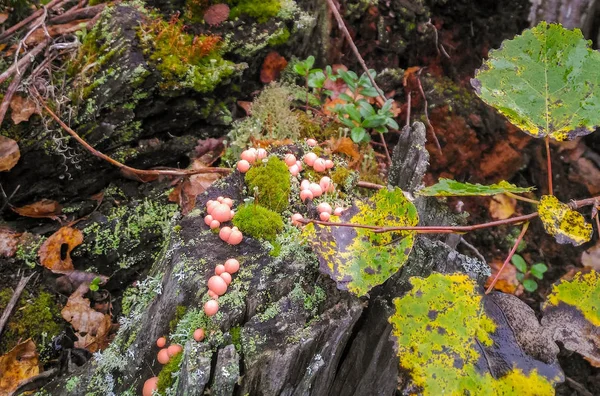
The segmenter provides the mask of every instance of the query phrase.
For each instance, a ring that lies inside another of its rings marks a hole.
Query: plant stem
[[[424,112],[426,124],[428,128],[431,132],[433,137],[434,142],[439,153],[443,154],[440,144],[434,129],[430,122],[428,115],[428,102],[421,83],[420,76],[422,70],[422,67],[416,74],[418,86],[420,92],[423,99],[424,105]]]
[[[379,190],[385,188],[385,186],[378,184],[373,183],[364,181],[358,181],[357,186],[357,187],[361,187],[363,188]]]
[[[514,193],[509,192],[505,192],[504,194],[509,197],[519,200],[531,203],[537,205],[539,204],[539,201],[521,196]]]
[[[553,179],[552,170],[551,157],[549,139],[549,135],[546,135],[545,140],[545,144],[547,160],[547,165],[548,185],[549,195],[553,195]]]
[[[158,176],[162,175],[171,176],[185,176],[206,173],[213,173],[228,174],[232,172],[232,169],[228,168],[217,168],[208,167],[196,170],[142,170],[130,167],[117,161],[93,148],[74,131],[61,120],[47,105],[44,100],[40,95],[36,88],[32,86],[31,89],[32,95],[36,98],[47,113],[70,135],[80,144],[95,156],[106,161],[122,170],[138,176]]]
[[[498,280],[500,275],[515,253],[529,226],[529,222],[526,222],[523,226],[521,231],[512,248],[502,266],[497,273],[492,282],[484,294],[489,294],[493,289]]]
[[[530,220],[538,216],[537,212],[530,214],[497,221],[467,226],[409,226],[387,227],[374,226],[352,223],[345,223],[318,221],[320,220],[303,219],[297,221],[304,224],[312,223],[326,226],[345,227],[368,229],[376,233],[382,233],[402,231],[415,231],[421,234],[463,233],[471,231],[493,227],[501,225],[514,224]]]
[[[370,74],[367,66],[352,38],[337,8],[332,0],[326,0],[328,5],[334,16],[337,22],[340,29],[344,35],[357,59],[370,81],[372,85],[377,91],[381,100],[381,106],[385,103],[387,99],[383,93],[383,91],[379,88],[374,79]],[[391,157],[387,145],[384,138],[383,133],[379,132],[384,148],[387,158],[391,165]]]

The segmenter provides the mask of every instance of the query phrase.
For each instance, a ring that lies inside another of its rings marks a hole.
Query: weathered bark
[[[561,23],[565,28],[571,29],[576,28],[580,28],[586,38],[595,40],[597,43],[600,38],[598,29],[597,18],[600,14],[600,9],[599,2],[595,0],[531,0],[531,6],[530,13],[528,18],[532,26],[534,26],[541,21]]]

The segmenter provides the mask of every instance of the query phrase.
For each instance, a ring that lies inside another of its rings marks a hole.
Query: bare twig
[[[86,142],[73,130],[62,121],[47,105],[44,100],[40,95],[36,88],[32,86],[31,89],[31,93],[40,103],[43,108],[63,129],[66,132],[87,150],[95,156],[106,161],[122,170],[138,176],[159,176],[163,175],[168,176],[185,176],[197,174],[210,173],[229,174],[233,170],[229,168],[205,168],[194,170],[142,170],[130,167],[117,161],[93,148]]]
[[[360,187],[364,188],[371,189],[379,190],[385,188],[385,186],[369,182],[363,181],[358,181],[357,186]]]
[[[410,89],[409,92],[407,94],[407,106],[406,123],[406,127],[409,127],[410,123],[411,109],[411,94]]]
[[[549,141],[549,135],[546,135],[545,140],[545,144],[547,160],[547,167],[548,185],[549,195],[553,195],[553,179],[552,170],[551,155]]]
[[[18,68],[21,69],[27,64],[31,63],[35,57],[41,53],[50,44],[51,40],[47,38],[36,46],[35,48],[26,54],[19,60],[17,64],[14,64],[1,74],[0,75],[0,84],[2,83],[12,76]]]
[[[483,263],[487,263],[487,261],[484,256],[480,253],[476,247],[465,240],[464,237],[461,237],[459,242],[461,243],[471,250]]]
[[[93,17],[99,13],[105,8],[106,4],[100,4],[84,8],[78,8],[78,6],[75,6],[66,12],[61,15],[53,17],[49,21],[50,24],[61,24],[70,22],[79,19],[88,19]]]
[[[0,213],[2,213],[7,205],[9,205],[9,203],[12,198],[20,188],[20,185],[17,185],[17,186],[11,195],[7,197],[5,192],[1,184],[0,185],[0,191],[5,201],[3,204],[0,208]]]
[[[539,201],[534,199],[527,198],[510,192],[504,192],[505,195],[512,198],[526,202],[528,202],[534,204],[539,204]]]
[[[523,226],[521,231],[512,248],[508,255],[503,264],[493,279],[490,285],[484,294],[489,294],[493,289],[506,265],[508,264],[515,253],[529,226],[529,222],[526,222]]]
[[[431,19],[430,19],[424,24],[432,27],[434,31],[435,43],[435,45],[438,55],[443,54],[446,58],[450,59],[449,55],[446,51],[444,47],[439,41],[438,35],[438,31],[435,25],[431,23]]]
[[[23,291],[29,281],[35,273],[32,273],[29,277],[22,276],[19,282],[1,317],[0,318],[0,336],[3,330]]]
[[[332,0],[326,0],[330,9],[334,15],[340,29],[344,35],[357,59],[364,71],[368,77],[372,85],[377,91],[382,101],[381,104],[382,105],[388,100],[383,93],[383,91],[379,88],[374,79],[370,74],[367,66],[359,51],[354,42],[336,6]],[[384,138],[383,133],[379,132],[380,137],[385,150],[386,156],[391,165],[391,157],[387,145]]]
[[[440,154],[442,154],[442,150],[438,139],[434,129],[430,122],[428,114],[428,104],[427,99],[420,80],[420,75],[423,69],[421,68],[417,73],[417,81],[420,92],[424,102],[424,112],[426,124],[427,128],[430,130],[433,137],[434,142]]]
[[[0,35],[0,42],[3,41],[22,28],[38,18],[44,13],[44,9],[51,9],[62,0],[53,0],[41,8],[36,11],[28,17],[8,29]]]

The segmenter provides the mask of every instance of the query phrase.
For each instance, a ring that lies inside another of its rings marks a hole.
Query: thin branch
[[[549,140],[549,135],[546,135],[545,140],[545,144],[547,160],[548,185],[549,195],[553,195],[553,180],[552,169],[551,158]]]
[[[410,123],[411,109],[411,91],[409,90],[407,94],[407,106],[406,123],[406,127],[409,127]]]
[[[0,105],[0,126],[3,123],[6,113],[14,95],[18,88],[21,82],[23,75],[22,73],[16,73],[12,80]],[[28,62],[21,71],[25,72],[30,64],[30,62]]]
[[[484,256],[480,253],[476,247],[465,240],[464,237],[461,237],[459,242],[461,243],[471,250],[483,263],[487,263],[487,261]]]
[[[44,100],[40,95],[36,88],[32,86],[31,91],[32,95],[38,100],[44,109],[63,129],[65,131],[87,150],[95,156],[106,161],[119,168],[123,171],[127,171],[138,176],[159,176],[163,175],[170,176],[185,176],[197,174],[210,173],[228,174],[232,172],[232,169],[228,168],[209,168],[209,167],[196,170],[142,170],[130,167],[117,161],[93,148],[86,142],[73,130],[62,121],[47,105]]]
[[[22,276],[19,282],[1,317],[0,318],[0,336],[3,330],[23,291],[29,281],[35,273],[32,273],[29,277]]]
[[[39,17],[44,13],[44,9],[51,9],[62,0],[53,0],[41,8],[36,11],[28,17],[8,29],[0,35],[0,42],[3,41],[22,28]]]
[[[383,92],[378,86],[374,79],[370,74],[367,66],[359,51],[354,42],[337,8],[332,0],[326,0],[330,9],[334,15],[340,29],[344,35],[357,59],[370,81],[372,85],[377,91],[382,101],[381,106],[388,100],[383,93]],[[385,150],[386,156],[391,165],[391,157],[387,145],[384,138],[383,133],[379,132],[383,145]]]
[[[99,13],[105,8],[106,4],[100,4],[84,8],[78,8],[75,6],[64,13],[58,16],[53,17],[49,20],[49,24],[61,24],[70,22],[79,19],[88,19],[93,17]]]
[[[431,132],[433,137],[434,142],[440,154],[442,154],[442,150],[438,139],[434,129],[430,122],[428,114],[428,102],[424,91],[421,83],[420,76],[422,70],[422,67],[416,74],[418,86],[420,92],[424,102],[424,112],[426,124],[428,128]]]
[[[515,224],[528,221],[538,216],[537,212],[530,214],[497,221],[467,226],[409,226],[387,227],[374,226],[352,223],[348,223],[328,222],[310,219],[302,219],[297,222],[307,224],[312,223],[327,226],[344,227],[368,229],[376,233],[382,233],[404,231],[415,231],[421,234],[435,234],[458,233],[464,233],[476,230],[494,227],[502,225]]]
[[[485,293],[485,294],[489,294],[493,289],[506,265],[508,264],[515,253],[529,226],[529,222],[526,222],[523,226],[521,231],[506,259],[489,286]]]
[[[358,181],[357,186],[360,187],[364,188],[371,189],[379,190],[385,188],[385,186],[369,182],[363,181]]]
[[[14,74],[17,69],[23,68],[26,64],[31,63],[33,59],[43,51],[49,44],[51,40],[47,38],[36,46],[33,50],[26,54],[19,60],[17,64],[14,64],[1,74],[0,75],[0,84],[4,82]]]

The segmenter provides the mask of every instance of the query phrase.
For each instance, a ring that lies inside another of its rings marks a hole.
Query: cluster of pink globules
[[[237,163],[237,169],[242,173],[246,173],[250,168],[256,161],[261,161],[266,158],[268,154],[266,150],[261,148],[257,149],[253,148],[249,148],[241,153],[240,159]]]
[[[230,198],[218,197],[216,201],[210,200],[206,203],[207,214],[204,219],[206,225],[208,225],[212,230],[220,227],[222,223],[231,221],[236,212],[232,210],[233,202]],[[243,235],[237,227],[230,228],[232,227],[225,226],[220,229],[219,236],[222,240],[232,245],[236,245],[242,242],[243,238]]]
[[[167,341],[165,337],[161,337],[157,339],[156,344],[160,349],[157,355],[157,359],[160,364],[164,365],[168,363],[172,358],[183,351],[183,347],[178,344],[173,344],[167,347]],[[151,396],[157,388],[158,382],[158,377],[154,376],[145,381],[142,392],[143,396]]]

